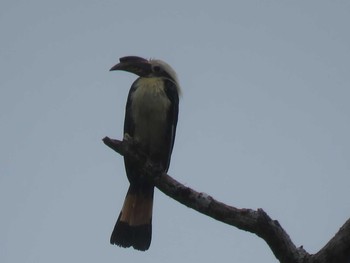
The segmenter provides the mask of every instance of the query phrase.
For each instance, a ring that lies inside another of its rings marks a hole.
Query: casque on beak
[[[135,74],[141,77],[145,77],[151,74],[152,72],[152,67],[149,61],[146,59],[140,57],[134,56],[127,56],[119,59],[120,63],[117,64],[113,66],[110,70],[111,71],[120,70],[130,72]]]

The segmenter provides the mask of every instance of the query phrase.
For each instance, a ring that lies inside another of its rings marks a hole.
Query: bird
[[[181,91],[177,75],[173,68],[162,60],[154,59],[147,59],[136,56],[127,56],[119,58],[119,63],[112,67],[109,71],[115,71],[120,70],[136,74],[138,77],[133,83],[129,91],[126,106],[124,124],[124,138],[131,137],[139,149],[155,164],[161,168],[164,172],[168,171],[175,138],[178,119],[179,105],[179,99]],[[125,248],[132,247],[137,250],[144,251],[148,250],[150,246],[152,237],[152,220],[154,189],[154,185],[144,178],[140,172],[140,168],[129,157],[124,157],[125,168],[128,180],[130,184],[120,213],[110,238],[110,243]]]

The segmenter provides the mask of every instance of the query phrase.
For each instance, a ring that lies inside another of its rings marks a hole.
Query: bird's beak
[[[148,75],[152,72],[152,68],[151,65],[148,60],[140,57],[134,56],[127,56],[119,59],[120,63],[117,64],[110,69],[110,71],[119,70],[121,70],[133,73],[139,76],[144,77]]]

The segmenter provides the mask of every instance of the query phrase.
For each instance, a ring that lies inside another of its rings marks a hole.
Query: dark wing
[[[167,171],[169,167],[171,158],[171,154],[172,152],[175,139],[177,123],[178,119],[179,103],[179,97],[178,90],[176,84],[172,81],[168,79],[164,79],[165,92],[167,96],[171,102],[171,105],[168,111],[167,118],[167,125],[168,123],[166,134],[166,146],[164,146],[168,148],[168,154],[166,162],[165,166],[166,170]]]
[[[134,136],[135,124],[131,115],[131,98],[133,94],[137,87],[136,85],[136,81],[135,81],[130,88],[127,100],[125,116],[124,123],[124,135],[126,133],[132,137]]]
[[[124,132],[123,137],[127,133],[130,137],[134,137],[135,125],[134,121],[131,115],[131,98],[137,87],[135,84],[137,82],[135,81],[130,88],[127,100],[125,116],[124,123]],[[135,181],[136,179],[137,181],[137,174],[133,171],[136,169],[132,169],[134,166],[131,160],[124,157],[124,162],[127,176],[130,183]]]

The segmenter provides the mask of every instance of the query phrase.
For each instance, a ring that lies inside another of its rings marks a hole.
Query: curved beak
[[[144,77],[148,75],[152,72],[152,68],[151,65],[148,60],[140,57],[134,56],[127,56],[119,59],[120,63],[117,64],[113,66],[110,70],[110,71],[121,70],[133,73],[141,77]]]

